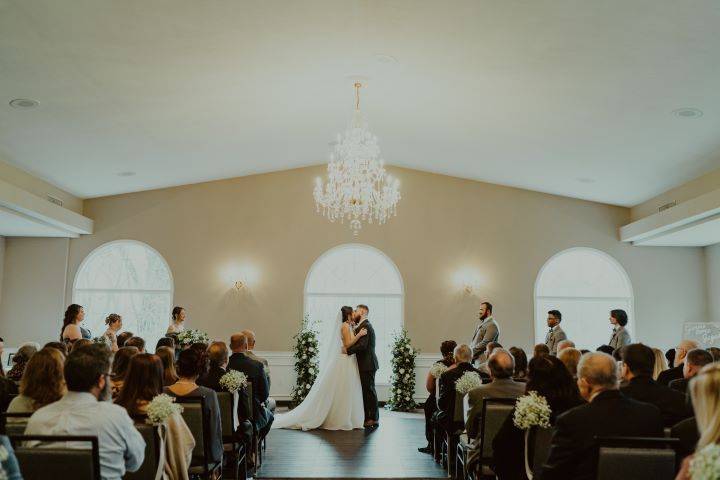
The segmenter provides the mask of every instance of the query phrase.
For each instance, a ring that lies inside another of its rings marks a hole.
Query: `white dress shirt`
[[[136,471],[144,461],[145,442],[124,408],[109,402],[99,401],[92,393],[68,391],[62,399],[39,409],[30,417],[25,433],[27,435],[81,435],[98,437],[101,474],[102,480],[120,480],[126,471]],[[86,448],[84,444],[59,442],[51,446]]]

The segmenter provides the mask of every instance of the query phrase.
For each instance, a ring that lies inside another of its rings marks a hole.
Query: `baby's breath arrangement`
[[[171,416],[176,413],[181,413],[184,408],[180,405],[175,403],[175,399],[167,394],[160,394],[153,398],[153,400],[148,404],[147,411],[147,418],[146,423],[154,425],[158,425],[163,423]]]
[[[715,480],[720,478],[720,445],[716,444],[709,444],[696,453],[690,462],[690,478],[693,480]]]
[[[433,378],[438,379],[444,372],[448,370],[447,366],[440,362],[435,362],[432,366],[429,373]]]
[[[294,336],[295,344],[293,348],[295,360],[296,384],[292,391],[292,400],[296,405],[302,402],[309,392],[316,379],[318,372],[318,333],[314,328],[310,321],[309,316],[306,315],[303,319],[299,333]]]
[[[469,371],[464,373],[456,382],[455,389],[456,387],[456,391],[462,395],[466,394],[472,390],[482,385],[482,381],[479,374],[476,372]]]
[[[236,370],[230,370],[220,378],[219,383],[225,390],[232,393],[237,391],[246,387],[248,383],[247,376],[243,373]]]
[[[208,334],[202,331],[195,329],[189,329],[181,332],[177,334],[177,338],[181,346],[187,346],[191,345],[195,343],[209,343],[210,340]]]
[[[551,409],[546,399],[534,391],[530,391],[529,394],[519,397],[516,402],[513,420],[514,425],[520,429],[527,430],[532,427],[549,428],[550,424]]]
[[[415,387],[415,363],[418,350],[411,345],[411,340],[406,330],[403,329],[395,334],[393,338],[392,355],[392,370],[390,394],[386,407],[391,410],[396,411],[411,411],[416,408],[416,403],[414,399]]]

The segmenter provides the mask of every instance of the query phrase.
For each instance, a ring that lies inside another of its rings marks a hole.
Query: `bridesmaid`
[[[117,341],[117,333],[122,327],[122,317],[118,314],[112,313],[104,320],[107,326],[107,330],[105,331],[104,336],[108,345],[113,353],[117,352],[119,347]]]
[[[80,326],[84,319],[85,314],[82,306],[77,304],[71,304],[67,309],[64,316],[63,325],[60,335],[61,342],[72,343],[76,340],[82,338],[90,340],[92,336],[91,332],[87,329]]]
[[[171,323],[167,330],[166,334],[177,334],[185,330],[184,322],[186,317],[185,309],[179,306],[175,306],[172,311],[171,317],[172,319]]]
[[[610,311],[610,322],[613,326],[613,333],[609,344],[614,350],[618,350],[631,343],[631,338],[629,333],[625,328],[628,322],[627,313],[623,310],[618,309]]]

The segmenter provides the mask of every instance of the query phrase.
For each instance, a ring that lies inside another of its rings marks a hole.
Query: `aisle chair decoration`
[[[300,404],[308,394],[318,375],[318,333],[313,327],[315,326],[310,322],[308,314],[303,318],[300,331],[292,338],[296,341],[293,350],[295,361],[294,369],[296,374],[296,384],[292,392],[292,400],[294,405]]]
[[[482,385],[482,381],[479,374],[475,372],[465,372],[456,382],[455,388],[457,392],[464,396],[472,390],[481,386]]]
[[[531,391],[526,395],[519,397],[516,403],[513,418],[513,422],[516,427],[524,431],[524,457],[526,474],[530,480],[533,478],[533,471],[529,448],[530,440],[530,433],[533,428],[546,429],[550,428],[551,409],[545,397],[540,395],[535,391]]]
[[[394,335],[392,351],[392,370],[390,394],[386,406],[389,410],[406,412],[414,410],[417,406],[414,400],[415,386],[415,368],[416,358],[419,351],[412,346],[407,331],[404,329]]]

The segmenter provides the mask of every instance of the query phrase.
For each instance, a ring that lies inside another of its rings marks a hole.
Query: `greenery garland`
[[[292,401],[296,405],[302,402],[309,392],[318,374],[318,332],[313,329],[309,321],[309,317],[306,314],[302,322],[300,331],[292,338],[296,341],[293,349],[295,360],[296,384],[292,392]]]
[[[390,394],[386,407],[391,410],[404,412],[413,410],[417,407],[414,400],[415,386],[415,365],[416,357],[419,351],[413,348],[409,337],[406,330],[404,329],[393,336],[392,359],[392,370]]]

